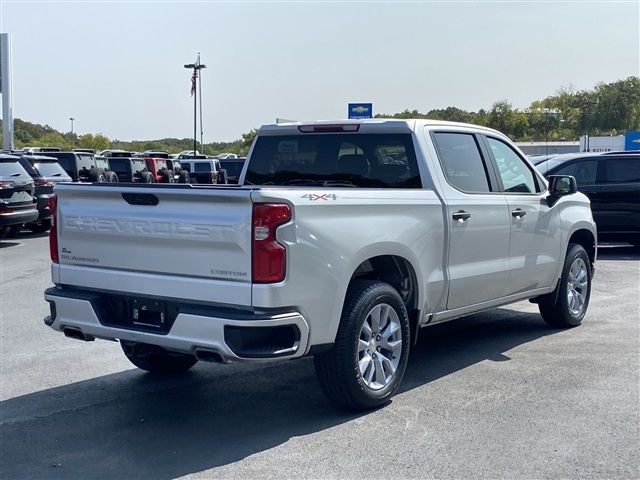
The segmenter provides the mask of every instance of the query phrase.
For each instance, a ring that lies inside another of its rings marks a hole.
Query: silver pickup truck
[[[200,360],[218,362],[284,360],[313,355],[321,387],[331,399],[348,408],[365,409],[383,405],[397,391],[420,328],[524,299],[538,303],[544,321],[556,328],[579,326],[587,310],[596,252],[596,229],[587,197],[577,192],[574,177],[558,176],[546,181],[502,133],[482,127],[436,120],[378,120],[296,123],[261,127],[236,187],[168,184],[58,184],[55,224],[50,236],[53,286],[44,293],[52,311],[44,323],[69,337],[84,340],[117,339],[133,364],[152,373],[181,373]]]

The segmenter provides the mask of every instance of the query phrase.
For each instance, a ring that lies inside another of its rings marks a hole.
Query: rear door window
[[[132,169],[133,173],[139,173],[143,171],[146,167],[145,161],[141,160],[130,160],[130,165]]]
[[[113,171],[118,175],[126,175],[130,174],[130,163],[128,159],[111,158],[108,163],[112,171]]]
[[[37,161],[33,163],[35,169],[39,172],[41,176],[46,177],[67,177],[66,173],[59,163],[54,161]]]
[[[17,178],[24,177],[30,178],[30,177],[23,167],[19,164],[18,159],[0,159],[0,177],[3,177],[3,180],[9,180]]]
[[[93,157],[89,155],[77,155],[77,162],[78,170],[84,170],[82,169],[90,170],[94,167],[95,163]]]
[[[245,181],[250,184],[281,185],[349,186],[379,188],[421,188],[421,184],[411,134],[304,134],[300,135],[265,136],[258,137],[249,164]]]
[[[576,181],[578,185],[593,185],[596,183],[597,167],[597,160],[584,160],[571,163],[560,167],[551,174],[556,175],[569,175],[575,177]]]
[[[202,162],[197,162],[195,163],[194,164],[194,172],[197,173],[207,173],[212,172],[211,164]]]
[[[466,193],[484,193],[490,191],[488,175],[485,164],[482,158],[479,147],[473,134],[450,132],[435,132],[433,136],[437,152],[445,175],[448,181],[453,187]]]
[[[605,167],[604,183],[612,184],[619,183],[633,183],[640,182],[640,157],[630,157],[611,158],[607,158],[604,165]]]

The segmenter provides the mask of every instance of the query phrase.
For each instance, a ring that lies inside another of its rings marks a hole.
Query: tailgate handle
[[[159,200],[156,196],[152,194],[142,193],[122,193],[122,197],[128,204],[133,205],[141,205],[154,206],[158,204]]]

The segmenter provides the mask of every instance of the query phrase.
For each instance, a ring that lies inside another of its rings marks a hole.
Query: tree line
[[[627,130],[640,130],[640,77],[633,76],[611,83],[601,83],[588,90],[576,91],[570,87],[561,88],[555,95],[531,103],[529,107],[521,109],[515,108],[506,100],[496,101],[489,110],[468,111],[455,107],[448,107],[444,109],[432,109],[425,112],[405,110],[394,114],[378,114],[375,118],[416,118],[435,119],[470,123],[487,126],[501,131],[516,141],[576,140],[582,135],[618,135]],[[36,124],[19,119],[14,119],[14,137],[16,148],[27,146],[55,146],[65,149],[80,147],[101,150],[112,148],[132,151],[161,150],[173,153],[193,148],[193,138],[166,138],[157,140],[125,141],[110,139],[101,133],[80,135],[60,132],[49,126]],[[258,130],[252,129],[233,142],[212,142],[198,147],[205,153],[214,155],[225,151],[245,156]]]
[[[633,76],[611,83],[600,83],[590,90],[576,91],[569,87],[562,88],[554,95],[541,100],[535,100],[527,108],[521,109],[515,108],[506,100],[495,102],[489,110],[467,111],[454,107],[443,109],[433,109],[423,113],[416,110],[390,114],[378,114],[376,118],[418,118],[433,119],[471,123],[490,127],[500,131],[516,141],[578,140],[581,135],[619,135],[628,130],[640,130],[640,78]]]

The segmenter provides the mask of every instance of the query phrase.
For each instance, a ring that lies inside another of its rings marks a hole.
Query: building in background
[[[629,130],[624,135],[612,136],[591,136],[585,135],[580,137],[580,151],[585,152],[625,151],[640,150],[640,131]]]

